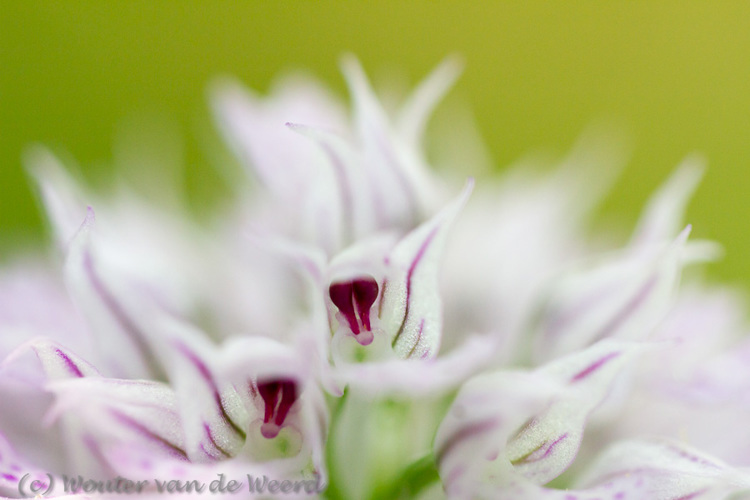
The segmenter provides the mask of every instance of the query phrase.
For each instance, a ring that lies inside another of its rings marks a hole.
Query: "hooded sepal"
[[[171,384],[174,389],[185,434],[185,450],[192,462],[224,460],[235,456],[244,445],[247,435],[248,415],[237,392],[232,385],[216,375],[216,367],[220,362],[216,347],[207,340],[204,333],[185,323],[165,316],[159,320],[160,335],[164,344],[159,350]]]
[[[79,470],[99,470],[103,476],[118,472],[118,456],[122,449],[130,448],[141,454],[151,454],[164,460],[188,461],[183,430],[174,391],[164,384],[150,381],[113,379],[94,377],[83,377],[50,382],[46,387],[55,395],[55,401],[45,420],[51,423],[61,419],[71,464]]]
[[[372,186],[380,229],[393,228],[412,228],[434,207],[438,188],[419,153],[419,142],[424,123],[433,105],[450,86],[457,73],[452,61],[438,68],[412,96],[409,100],[396,126],[394,126],[376,96],[359,62],[352,56],[343,57],[341,67],[354,103],[354,121],[365,159],[365,164]]]
[[[442,305],[439,293],[438,273],[442,252],[452,223],[466,202],[473,188],[473,180],[470,179],[458,198],[430,219],[411,232],[399,242],[387,258],[388,273],[382,285],[379,312],[383,327],[391,340],[392,347],[400,358],[411,358],[428,359],[436,356],[440,346],[442,330]]]
[[[98,347],[108,367],[112,367],[114,375],[137,378],[162,371],[156,359],[149,340],[150,336],[143,326],[143,322],[133,312],[133,305],[125,302],[125,294],[119,293],[115,285],[121,283],[119,276],[100,259],[95,245],[95,214],[93,209],[89,206],[86,218],[69,245],[65,266],[66,284],[75,303],[86,316],[93,331],[105,331],[110,332],[105,341],[101,340]]]
[[[691,227],[687,226],[674,241],[656,252],[640,253],[625,251],[582,269],[575,270],[560,279],[550,293],[539,317],[535,349],[536,357],[541,360],[548,360],[580,349],[606,338],[637,340],[647,338],[667,313],[683,267],[686,243]]]
[[[629,440],[613,444],[596,460],[584,475],[583,481],[566,490],[560,490],[542,487],[517,477],[500,486],[486,486],[473,498],[505,500],[521,498],[531,500],[673,500],[677,499],[704,500],[722,500],[737,492],[750,489],[750,475],[746,472],[731,467],[714,458],[701,453],[681,443],[652,440]]]
[[[611,385],[625,363],[639,347],[633,344],[603,341],[581,352],[564,358],[530,373],[499,372],[477,376],[463,386],[438,431],[435,443],[435,454],[441,478],[447,491],[469,499],[483,481],[493,484],[503,484],[513,476],[523,477],[525,481],[543,484],[555,478],[569,466],[577,454],[587,418],[609,392]]]
[[[328,424],[328,412],[323,394],[316,382],[315,370],[319,364],[308,354],[315,351],[311,336],[299,333],[300,343],[291,347],[269,338],[261,337],[238,337],[230,339],[222,346],[219,356],[221,363],[217,368],[218,375],[233,386],[249,414],[247,439],[243,453],[250,455],[254,460],[266,460],[278,458],[288,458],[296,460],[301,470],[311,470],[327,479],[323,450]]]

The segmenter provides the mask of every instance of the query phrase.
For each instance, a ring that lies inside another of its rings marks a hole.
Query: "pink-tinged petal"
[[[411,93],[400,109],[396,127],[400,134],[404,138],[406,143],[417,149],[421,147],[422,138],[428,121],[435,107],[454,84],[463,70],[463,63],[457,55],[447,58],[436,67]]]
[[[0,272],[0,360],[22,343],[38,336],[53,337],[61,343],[75,348],[87,357],[91,354],[88,348],[91,342],[90,334],[83,319],[78,313],[68,296],[58,273],[49,268],[47,264],[32,258],[11,263]]]
[[[473,375],[487,367],[495,353],[493,348],[494,336],[477,336],[470,339],[453,351],[434,359],[424,359],[376,361],[364,363],[336,363],[336,373],[343,385],[347,385],[357,392],[374,396],[400,394],[411,396],[424,396],[444,392],[456,387]]]
[[[268,338],[256,337],[238,337],[230,339],[222,346],[217,371],[222,378],[234,385],[254,418],[245,451],[254,456],[261,458],[268,441],[272,441],[286,429],[297,434],[301,440],[296,459],[303,463],[311,459],[315,470],[325,477],[324,445],[328,426],[328,410],[322,393],[315,381],[315,371],[319,365],[313,339],[300,333],[298,344],[293,348]],[[287,451],[284,456],[295,455]],[[287,434],[282,440],[289,439]]]
[[[335,130],[344,128],[345,118],[339,104],[318,85],[308,81],[292,81],[276,88],[270,97],[263,98],[242,87],[239,83],[229,80],[216,83],[210,94],[217,123],[240,160],[249,168],[253,170],[263,185],[281,201],[294,202],[296,197],[303,193],[306,183],[314,178],[315,170],[310,166],[323,159],[319,150],[309,141],[292,133],[285,127],[286,122],[301,123]]]
[[[99,371],[90,363],[62,345],[48,338],[35,338],[21,345],[7,356],[1,363],[0,367],[4,368],[21,360],[25,353],[31,351],[35,353],[42,366],[48,380],[57,380],[70,378],[101,377]]]
[[[123,300],[123,296],[117,292],[115,284],[121,282],[98,257],[92,235],[95,224],[94,210],[89,207],[87,216],[76,235],[70,243],[65,265],[66,280],[71,297],[89,322],[93,331],[108,332],[106,336],[94,336],[106,365],[116,375],[137,378],[160,370],[149,343],[149,335],[144,329],[138,318],[143,316],[143,311],[138,315],[134,314]]]
[[[578,487],[563,491],[541,487],[518,479],[509,479],[505,485],[485,490],[487,495],[478,498],[509,499],[522,498],[530,500],[697,500],[723,499],[736,492],[747,490],[750,486],[750,476],[747,472],[734,469],[715,459],[676,442],[642,440],[638,441],[624,441],[613,445],[600,456],[584,476]]]
[[[631,246],[647,249],[671,239],[680,229],[687,204],[701,179],[705,164],[705,160],[697,155],[687,157],[673,174],[651,198],[631,239]]]
[[[517,477],[509,477],[502,483],[484,487],[472,499],[513,500],[521,498],[525,500],[714,500],[734,498],[733,493],[746,492],[750,485],[750,475],[745,471],[736,470],[717,460],[694,450],[682,444],[663,441],[626,441],[615,444],[605,451],[588,472],[585,480],[580,486],[564,490],[552,489],[533,484]]]
[[[459,197],[432,218],[411,232],[398,243],[385,262],[390,268],[383,288],[380,307],[382,324],[391,339],[394,350],[402,358],[431,358],[436,356],[440,346],[442,325],[442,306],[439,294],[438,274],[442,252],[452,223],[468,199],[473,187],[473,180],[469,180]]]
[[[514,466],[514,472],[537,484],[545,484],[566,470],[576,457],[584,432],[586,421],[591,413],[609,393],[614,380],[639,347],[612,341],[602,341],[581,352],[563,358],[541,368],[540,372],[558,382],[566,389],[558,397],[553,398],[544,411],[531,417],[527,423],[507,444],[506,455]]]
[[[319,184],[321,188],[318,195],[326,198],[319,201],[328,205],[336,201],[334,213],[338,214],[340,240],[336,248],[346,246],[375,230],[377,216],[374,209],[374,196],[371,183],[369,183],[362,165],[363,161],[353,147],[342,138],[330,132],[299,124],[287,123],[288,127],[312,140],[320,149],[327,161],[322,164],[319,177],[326,177],[328,181],[327,185]]]
[[[342,60],[342,71],[347,82],[354,106],[354,120],[365,158],[364,165],[371,183],[377,210],[379,228],[383,229],[396,227],[403,228],[414,227],[423,217],[425,212],[433,206],[436,186],[426,167],[413,146],[404,142],[404,138],[394,131],[389,119],[372,89],[364,72],[356,59],[350,55]]]
[[[2,433],[0,433],[0,496],[4,497],[14,498],[18,497],[19,491],[19,484],[22,480],[27,481],[39,481],[44,485],[49,485],[50,481],[50,477],[47,472],[35,466],[18,453]],[[41,489],[46,490],[46,486]]]
[[[514,477],[536,484],[543,484],[558,476],[570,465],[577,453],[588,417],[607,395],[613,382],[625,363],[640,346],[604,340],[586,350],[559,360],[530,373],[501,372],[477,376],[463,386],[439,429],[435,442],[435,454],[443,484],[448,492],[470,499],[482,480],[496,485],[505,484]]]
[[[26,157],[27,167],[34,177],[41,192],[42,198],[58,247],[64,250],[80,226],[80,222],[86,215],[86,208],[87,204],[84,200],[84,195],[56,157],[43,146],[35,146],[28,151]]]
[[[610,137],[595,134],[577,145],[557,168],[548,172],[540,172],[538,164],[532,159],[524,161],[498,179],[485,179],[478,183],[471,200],[462,213],[460,223],[456,224],[447,245],[442,278],[446,325],[444,339],[446,347],[458,344],[464,331],[496,332],[503,337],[502,362],[513,362],[517,355],[519,344],[528,340],[529,319],[538,313],[539,301],[561,270],[582,258],[586,249],[582,246],[585,222],[593,207],[602,199],[613,179],[621,156]]]
[[[249,417],[236,390],[228,382],[216,376],[217,348],[206,339],[206,335],[192,326],[170,318],[163,318],[159,323],[164,344],[159,350],[171,384],[175,391],[183,428],[185,432],[185,449],[192,462],[200,462],[226,459],[236,455],[246,441]]]
[[[572,352],[605,338],[615,338],[636,340],[648,337],[666,314],[681,273],[686,240],[690,230],[690,225],[675,240],[660,251],[647,254],[623,253],[583,269],[572,272],[558,281],[550,294],[539,320],[536,342],[536,357],[541,360],[548,360]]]
[[[450,498],[473,498],[485,479],[510,474],[513,466],[504,454],[507,441],[531,416],[543,410],[554,395],[562,388],[548,377],[537,374],[506,371],[484,374],[472,378],[462,387],[437,432],[434,444],[434,454],[443,485]]]
[[[106,474],[118,471],[117,450],[126,445],[160,457],[164,460],[188,461],[185,449],[185,440],[174,392],[167,386],[158,382],[84,377],[51,382],[47,387],[55,396],[55,402],[47,417],[48,422],[61,419],[68,446],[72,468],[76,467],[80,470],[99,471]]]
[[[315,244],[331,253],[340,248],[342,237],[342,220],[349,215],[343,210],[340,194],[351,195],[351,187],[347,181],[351,165],[332,165],[325,153],[317,144],[289,129],[286,123],[300,123],[308,126],[337,131],[346,128],[344,114],[337,103],[315,84],[296,81],[275,89],[267,99],[252,95],[235,83],[225,83],[218,85],[213,93],[213,102],[217,120],[240,160],[252,170],[270,196],[267,217],[275,230],[288,233],[295,238]]]

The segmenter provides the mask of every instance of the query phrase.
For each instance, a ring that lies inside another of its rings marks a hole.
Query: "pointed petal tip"
[[[691,224],[687,224],[685,228],[681,231],[675,241],[675,245],[683,245],[687,240],[692,230],[692,226]]]

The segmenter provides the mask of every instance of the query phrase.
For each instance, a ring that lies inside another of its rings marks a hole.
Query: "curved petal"
[[[446,355],[433,359],[396,359],[385,361],[376,361],[364,363],[336,363],[336,374],[342,385],[347,385],[360,393],[372,396],[399,394],[410,396],[424,396],[442,393],[458,386],[471,376],[487,367],[495,353],[496,342],[494,336],[476,336],[468,340],[456,349]]]
[[[536,341],[536,354],[539,360],[547,360],[569,353],[605,338],[641,339],[651,334],[655,326],[666,314],[681,272],[686,241],[690,229],[689,225],[675,241],[659,252],[644,255],[626,252],[582,270],[571,273],[559,281],[551,292],[540,317]]]
[[[97,471],[108,476],[118,471],[118,453],[120,448],[127,446],[158,456],[163,460],[188,461],[184,436],[174,391],[166,385],[151,381],[111,379],[92,377],[61,380],[49,383],[47,387],[55,396],[55,402],[47,416],[47,421],[51,422],[61,418],[64,435],[67,439],[67,452],[73,465],[82,471]]]
[[[442,329],[442,306],[439,294],[438,275],[440,260],[450,226],[468,199],[473,187],[473,180],[469,180],[459,197],[432,218],[411,232],[398,243],[387,259],[386,264],[390,268],[387,280],[383,285],[381,300],[382,312],[382,325],[392,340],[392,347],[401,358],[430,358],[436,356],[440,346]]]
[[[507,484],[513,477],[522,477],[521,482],[545,483],[556,477],[567,468],[576,456],[588,416],[609,392],[610,386],[624,364],[639,346],[605,340],[582,352],[571,355],[531,373],[500,372],[476,376],[463,386],[438,431],[435,443],[435,455],[446,492],[470,499],[483,480],[496,485]]]

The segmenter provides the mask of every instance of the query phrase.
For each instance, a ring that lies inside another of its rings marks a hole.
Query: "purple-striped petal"
[[[576,457],[584,432],[585,423],[591,413],[609,393],[614,380],[638,348],[637,346],[608,341],[603,341],[581,352],[563,358],[541,368],[539,372],[559,382],[565,389],[558,397],[552,399],[544,411],[531,417],[525,426],[517,432],[507,444],[506,455],[514,467],[515,472],[538,484],[545,484],[566,470]]]
[[[347,82],[354,106],[354,121],[365,159],[364,167],[368,170],[368,177],[371,182],[380,229],[410,228],[418,224],[434,205],[436,196],[437,186],[415,148],[410,142],[419,131],[421,118],[417,115],[422,111],[413,112],[423,106],[428,107],[428,103],[412,103],[416,108],[406,112],[415,119],[414,123],[404,123],[407,136],[402,136],[394,128],[371,87],[366,75],[357,60],[350,55],[342,59],[342,71]],[[431,89],[424,94],[435,92]],[[418,101],[423,98],[420,94]]]
[[[363,363],[336,363],[336,373],[342,385],[346,385],[359,392],[373,396],[400,394],[412,396],[423,396],[443,392],[458,386],[471,376],[486,368],[494,355],[493,345],[496,339],[491,336],[478,336],[470,339],[453,351],[434,359],[412,359],[408,360],[396,359]]]
[[[630,245],[635,248],[647,249],[670,239],[680,230],[686,207],[701,178],[705,165],[705,161],[697,155],[687,157],[672,175],[650,199],[631,239]]]
[[[187,461],[188,457],[185,448],[185,440],[174,392],[171,388],[158,382],[84,377],[51,382],[47,387],[55,395],[55,402],[47,417],[48,421],[61,420],[67,440],[72,469],[85,470],[97,470],[109,475],[118,471],[118,455],[123,448],[135,449],[141,454],[151,454],[165,460]]]
[[[605,340],[577,354],[563,358],[532,373],[501,372],[477,376],[464,385],[439,429],[435,442],[435,453],[443,483],[449,493],[471,496],[483,481],[494,484],[505,484],[515,476],[534,484],[545,484],[568,468],[577,455],[587,418],[609,392],[611,385],[625,363],[639,347]]]
[[[164,344],[159,350],[171,384],[174,389],[185,435],[185,449],[188,456],[193,462],[202,462],[227,459],[236,455],[245,443],[248,426],[248,415],[237,392],[231,385],[216,375],[217,348],[207,340],[204,333],[189,325],[172,319],[164,318],[160,321],[160,331]]]
[[[110,332],[105,336],[94,336],[100,351],[112,373],[135,378],[144,376],[160,370],[149,342],[150,335],[144,328],[142,322],[144,310],[137,316],[132,309],[134,305],[125,304],[124,298],[126,294],[118,293],[117,286],[123,282],[101,259],[96,249],[92,234],[95,224],[94,210],[89,207],[87,216],[70,245],[65,265],[66,281],[72,298],[85,314],[93,331]]]
[[[386,260],[386,265],[390,268],[383,286],[380,308],[383,327],[391,339],[392,346],[399,357],[406,358],[428,359],[436,356],[440,346],[442,329],[442,303],[439,295],[438,274],[442,252],[452,223],[468,199],[473,187],[473,180],[470,180],[458,198],[432,218],[418,227],[399,242]]]
[[[48,380],[57,380],[71,378],[96,377],[101,376],[98,370],[90,363],[62,345],[50,339],[44,338],[35,338],[21,345],[6,357],[0,365],[3,368],[21,359],[26,352],[31,351],[35,353],[41,364]]]
[[[472,498],[491,500],[508,500],[522,498],[526,500],[713,500],[729,498],[734,493],[750,489],[750,476],[747,472],[734,469],[715,459],[702,454],[682,444],[663,441],[648,441],[642,440],[616,443],[603,453],[585,475],[585,480],[577,487],[564,490],[557,490],[536,485],[519,478],[510,478],[502,485],[486,486]]]
[[[548,360],[577,350],[604,338],[642,339],[650,335],[659,321],[665,316],[681,272],[686,241],[690,229],[689,225],[677,239],[660,251],[644,254],[627,251],[583,269],[572,272],[558,281],[550,294],[539,321],[536,342],[536,357],[541,360]]]

